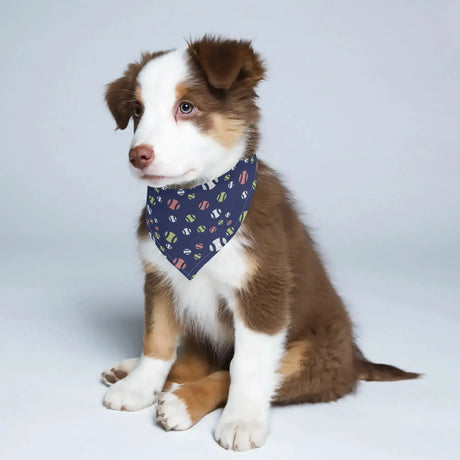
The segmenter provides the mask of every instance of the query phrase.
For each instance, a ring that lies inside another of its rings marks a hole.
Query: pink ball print
[[[247,182],[248,178],[248,172],[245,170],[241,172],[239,176],[239,183],[241,184],[245,184]]]
[[[198,206],[200,210],[205,210],[209,208],[209,202],[207,201],[203,201],[199,203],[199,206]]]
[[[174,210],[178,210],[180,207],[180,203],[175,199],[169,199],[167,202],[168,205],[170,209]]]
[[[186,268],[186,264],[185,261],[181,258],[176,258],[172,260],[174,261],[173,262],[174,266],[178,268],[179,269],[184,269]]]

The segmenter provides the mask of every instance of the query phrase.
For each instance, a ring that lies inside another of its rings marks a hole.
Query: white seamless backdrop
[[[146,188],[129,175],[127,154],[132,129],[114,132],[115,124],[103,102],[104,85],[115,78],[145,50],[169,49],[206,33],[250,39],[267,62],[268,76],[259,89],[262,113],[260,157],[280,171],[295,197],[337,285],[348,301],[364,350],[370,357],[427,373],[422,381],[388,385],[363,385],[357,396],[333,406],[298,407],[274,410],[272,435],[265,449],[249,454],[263,458],[304,458],[309,451],[313,458],[452,458],[459,454],[454,435],[458,424],[458,391],[453,382],[459,377],[458,360],[460,225],[460,144],[459,140],[460,100],[460,7],[457,1],[243,1],[221,2],[85,0],[74,2],[20,0],[0,3],[0,159],[0,355],[3,372],[0,395],[6,430],[0,429],[0,451],[7,458],[24,458],[31,453],[47,453],[48,458],[138,457],[216,458],[227,454],[214,445],[210,433],[219,413],[212,414],[188,433],[166,434],[152,424],[152,411],[121,415],[104,410],[99,403],[104,389],[98,385],[98,372],[115,361],[139,353],[142,333],[142,275],[136,259],[134,231]]]

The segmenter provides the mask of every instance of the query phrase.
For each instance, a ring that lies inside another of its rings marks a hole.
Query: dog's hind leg
[[[157,408],[157,421],[167,430],[184,430],[189,428],[195,424],[206,415],[219,407],[224,405],[227,400],[230,383],[230,375],[228,371],[224,370],[214,372],[197,381],[181,384],[173,384],[170,392],[163,393],[159,396]]]
[[[190,337],[185,337],[181,351],[178,357],[172,366],[163,388],[163,393],[168,391],[179,384],[188,383],[197,381],[201,379],[219,368],[207,349]]]

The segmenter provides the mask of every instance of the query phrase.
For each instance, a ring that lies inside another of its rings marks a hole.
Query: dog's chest
[[[222,319],[235,311],[235,291],[243,286],[250,270],[250,265],[247,253],[247,240],[240,232],[210,260],[205,264],[192,280],[189,280],[172,265],[163,255],[149,236],[139,240],[139,254],[142,261],[153,265],[166,275],[174,292],[176,313],[189,330],[205,335],[216,347],[227,346],[233,342],[233,334],[228,322]],[[223,307],[227,311],[222,311]]]

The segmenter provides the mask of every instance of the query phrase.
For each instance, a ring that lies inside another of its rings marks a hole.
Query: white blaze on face
[[[143,171],[131,167],[136,177],[149,176],[164,176],[164,178],[150,179],[149,182],[156,186],[162,186],[193,181],[209,180],[222,174],[232,167],[241,157],[245,148],[244,138],[229,149],[207,134],[200,131],[196,124],[192,120],[176,119],[177,106],[183,101],[177,100],[177,88],[179,84],[186,83],[189,76],[189,70],[187,64],[187,55],[185,50],[175,50],[152,60],[139,73],[138,80],[144,111],[132,140],[131,148],[140,145],[150,145],[154,150],[154,161]]]

